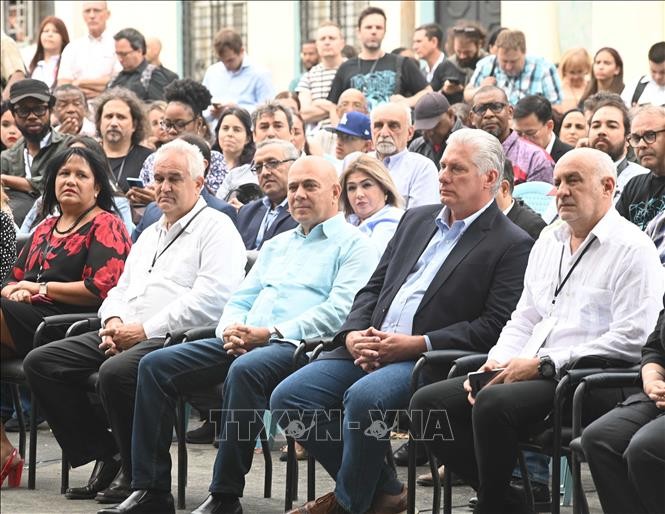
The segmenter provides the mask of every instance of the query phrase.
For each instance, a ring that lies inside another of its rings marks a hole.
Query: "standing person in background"
[[[565,52],[560,61],[558,69],[562,84],[563,100],[558,108],[559,112],[564,112],[579,105],[589,83],[589,75],[592,69],[592,62],[591,57],[585,48],[574,48]]]
[[[0,85],[2,89],[2,99],[6,101],[9,97],[10,86],[14,83],[26,77],[24,64],[19,50],[14,40],[2,31],[0,31],[0,49],[1,53],[0,64]]]
[[[599,92],[607,92],[621,94],[624,89],[623,74],[623,61],[617,50],[609,47],[603,47],[596,52],[593,61],[591,77],[587,87],[579,102],[578,107],[582,107],[586,99]]]
[[[112,36],[107,30],[106,23],[110,15],[106,1],[86,1],[81,4],[84,20],[88,29],[88,34],[81,38],[71,41],[63,51],[60,61],[58,80],[59,85],[70,83],[81,89],[89,100],[98,96],[105,88],[114,75],[122,69],[116,58],[114,41]]]
[[[309,72],[313,67],[319,63],[320,59],[315,40],[307,40],[301,44],[300,58],[304,72],[296,76],[289,84],[288,90],[292,92],[296,92],[296,89],[304,73]]]
[[[638,105],[650,104],[660,106],[665,106],[665,40],[652,45],[648,53],[650,75],[644,75],[634,83],[624,89],[622,97],[628,108]]]
[[[146,38],[146,52],[145,57],[149,64],[151,64],[159,68],[168,78],[168,83],[179,78],[177,74],[162,65],[160,58],[160,54],[162,49],[162,45],[160,39],[155,37]]]
[[[421,69],[427,81],[431,82],[436,69],[444,62],[445,56],[441,49],[443,37],[443,32],[440,26],[434,23],[422,25],[415,29],[413,37],[412,49],[417,59],[420,59]]]
[[[61,19],[54,16],[48,16],[42,20],[40,25],[36,51],[28,67],[28,71],[31,78],[43,81],[53,91],[57,83],[58,74],[61,55],[64,49],[69,43],[69,37],[67,29],[64,23]]]

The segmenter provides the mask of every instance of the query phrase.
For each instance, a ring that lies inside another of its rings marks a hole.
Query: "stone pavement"
[[[95,501],[70,501],[60,495],[60,449],[47,427],[41,425],[38,436],[37,490],[31,491],[27,490],[27,468],[24,472],[21,487],[16,489],[7,489],[6,484],[0,493],[0,509],[3,514],[44,514],[59,513],[76,514],[81,513],[94,514],[99,507]],[[252,469],[246,478],[247,484],[242,504],[245,514],[277,514],[283,512],[284,498],[284,481],[286,464],[279,461],[279,451],[275,449],[272,453],[273,470],[272,498],[263,498],[264,461],[261,455],[256,455]],[[188,467],[187,510],[177,511],[183,513],[189,512],[205,499],[216,450],[210,445],[189,445],[188,452],[189,463]],[[459,486],[453,488],[453,514],[468,514],[472,511],[466,507],[468,499],[475,494],[470,487]],[[316,474],[316,494],[319,496],[333,489],[334,483],[321,467],[317,465]],[[417,506],[421,513],[431,510],[432,488],[418,487],[417,496]],[[85,483],[92,469],[92,464],[70,471],[70,484],[77,485]],[[602,512],[597,501],[589,475],[585,472],[584,483],[590,503],[592,514],[598,514]],[[304,504],[306,496],[306,465],[300,462],[299,489],[300,499],[295,505]],[[398,471],[401,479],[406,480],[406,468],[399,467]],[[19,444],[17,434],[8,434],[14,445]],[[177,462],[175,443],[171,451],[173,464]],[[564,506],[561,514],[570,514],[573,509]],[[403,441],[395,440],[393,444],[396,449]],[[419,467],[419,473],[426,472],[427,466]],[[173,483],[175,491],[176,478],[174,465]]]

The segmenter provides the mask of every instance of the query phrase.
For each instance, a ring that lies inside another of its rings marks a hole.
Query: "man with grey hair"
[[[367,153],[381,161],[388,169],[392,178],[405,201],[405,208],[410,208],[439,202],[437,180],[437,169],[435,164],[429,159],[420,154],[407,150],[407,144],[413,135],[414,130],[411,118],[411,109],[403,103],[391,103],[381,105],[375,108],[370,114],[372,138],[375,151]],[[358,157],[359,152],[354,152],[345,158],[342,169]]]
[[[177,395],[224,382],[224,394],[221,400],[221,437],[208,498],[194,513],[243,513],[239,499],[243,494],[245,476],[251,466],[256,439],[262,428],[261,420],[273,388],[292,372],[295,347],[301,339],[330,338],[340,326],[348,313],[354,296],[366,281],[379,258],[371,242],[345,220],[344,215],[338,211],[340,187],[333,165],[320,157],[309,156],[300,158],[292,165],[288,175],[288,197],[294,219],[300,223],[296,229],[280,234],[266,242],[248,276],[226,305],[213,338],[193,341],[154,352],[140,364],[133,438],[133,487],[136,491],[123,503],[99,514],[114,514],[134,512],[170,512],[159,508],[171,486],[169,450]],[[304,364],[307,357],[301,356],[297,364]]]
[[[98,311],[102,329],[62,340],[38,348],[23,362],[26,375],[58,442],[74,467],[97,461],[87,485],[69,489],[65,495],[70,499],[91,499],[97,497],[101,502],[116,501],[129,494],[131,475],[131,440],[136,383],[139,361],[147,354],[162,347],[167,333],[178,329],[212,323],[218,319],[227,300],[243,280],[246,257],[241,238],[229,217],[209,207],[199,195],[203,184],[204,161],[199,149],[181,140],[174,140],[157,150],[155,162],[156,201],[164,214],[160,221],[148,227],[132,248],[124,267],[108,270],[110,274],[122,272],[116,286],[111,290]],[[83,384],[98,370],[98,390],[112,430],[108,432],[105,420],[100,420]]]
[[[350,314],[333,339],[340,346],[301,369],[281,383],[272,395],[270,408],[303,414],[304,426],[317,425],[299,441],[336,480],[336,491],[295,511],[299,513],[341,512],[402,512],[406,507],[406,490],[384,458],[390,446],[389,438],[370,436],[371,411],[381,412],[407,408],[411,393],[410,378],[415,362],[423,352],[434,349],[455,349],[487,351],[497,339],[521,293],[523,275],[533,240],[503,215],[494,199],[504,161],[501,145],[494,137],[480,130],[460,129],[451,135],[441,161],[439,177],[441,203],[408,209],[370,280],[356,297]],[[338,411],[327,412],[325,423],[312,418],[311,413],[336,408],[344,404],[343,421]],[[315,441],[316,434],[331,434],[330,441]],[[389,426],[394,422],[386,412],[385,424]],[[284,426],[289,418],[281,417]]]
[[[661,266],[655,246],[637,227],[621,217],[612,206],[617,173],[610,157],[596,149],[573,149],[559,160],[554,171],[557,209],[563,224],[543,233],[534,245],[524,277],[524,290],[516,308],[480,371],[497,373],[480,392],[472,391],[467,377],[446,380],[420,389],[413,397],[410,407],[432,413],[434,423],[444,421],[441,413],[446,412],[444,427],[450,427],[443,436],[427,443],[447,470],[454,472],[478,491],[478,502],[474,512],[502,512],[519,513],[527,511],[524,492],[510,486],[511,475],[517,459],[519,437],[530,427],[540,424],[552,409],[557,376],[583,358],[590,364],[599,359],[605,366],[639,362],[641,348],[657,318],[665,288]]]

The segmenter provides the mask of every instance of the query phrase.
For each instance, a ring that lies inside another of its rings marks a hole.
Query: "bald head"
[[[293,218],[301,225],[303,231],[306,235],[317,225],[333,217],[338,213],[341,188],[338,181],[336,170],[330,162],[319,156],[306,156],[298,159],[291,167],[288,173],[288,197],[289,209]]]
[[[158,66],[160,65],[160,55],[162,48],[161,42],[158,38],[154,37],[146,38],[146,53],[145,57],[148,63]]]
[[[366,99],[363,93],[357,89],[351,88],[344,91],[340,96],[337,103],[337,112],[340,117],[345,113],[355,111],[367,114],[368,112]]]
[[[561,219],[569,224],[574,235],[579,238],[585,238],[591,230],[613,205],[614,192],[616,181],[616,170],[610,157],[603,152],[589,148],[579,148],[566,153],[557,163],[554,170],[554,183],[557,189],[556,194],[557,209]]]

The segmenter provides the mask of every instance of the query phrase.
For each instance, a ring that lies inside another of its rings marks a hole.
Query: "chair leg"
[[[563,457],[560,459],[561,463],[562,482],[563,496],[562,505],[567,507],[571,506],[572,500],[572,476],[570,458]]]
[[[524,456],[523,451],[519,449],[518,454],[518,459],[521,472],[522,476],[522,480],[525,493],[527,500],[527,504],[530,513],[535,514],[536,511],[534,497]]]
[[[416,494],[416,450],[415,445],[416,443],[412,435],[413,428],[415,427],[411,426],[409,431],[408,448],[408,458],[407,481],[407,513],[412,514],[415,512]]]
[[[19,384],[10,384],[10,387],[12,396],[12,400],[16,414],[19,427],[19,452],[22,457],[26,456],[25,449],[26,451],[26,426],[22,403],[20,397]]]
[[[447,469],[444,470],[443,485],[444,502],[443,509],[443,514],[452,514],[452,479],[451,477],[452,473]],[[438,470],[437,473],[438,476]]]
[[[69,487],[69,463],[66,454],[62,451],[61,462],[61,483],[60,494],[65,494],[65,493]]]
[[[551,514],[559,514],[560,512],[561,500],[560,495],[561,477],[560,454],[555,448],[553,452],[552,462],[551,483]]]
[[[573,514],[589,514],[588,504],[584,492],[581,479],[581,461],[573,451],[571,458],[571,466],[573,478],[572,477],[573,485]]]
[[[295,440],[291,437],[287,437],[287,462],[285,500],[285,511],[291,510],[293,505],[293,500],[297,498],[297,462],[295,452]]]
[[[432,510],[432,514],[439,514],[441,503],[441,486],[438,471],[438,461],[434,455],[428,449],[427,451],[429,462],[430,467],[430,471],[432,475],[433,481],[433,491]]]
[[[315,468],[316,462],[313,456],[308,455],[307,462],[307,502],[312,501],[316,499],[315,482]]]
[[[178,441],[178,445],[177,498],[178,509],[185,509],[186,499],[185,500],[187,479],[187,457],[186,434],[186,426],[187,422],[186,417],[185,398],[179,395],[177,402],[176,423],[176,432]]]
[[[265,471],[264,476],[264,498],[271,498],[272,474],[272,459],[269,439],[264,429],[261,434],[261,439],[262,451],[264,458]]]
[[[37,458],[36,454],[37,450],[37,424],[36,422],[38,409],[35,395],[31,393],[30,424],[29,458],[28,481],[28,489],[33,490],[35,489],[36,477],[36,464]]]

